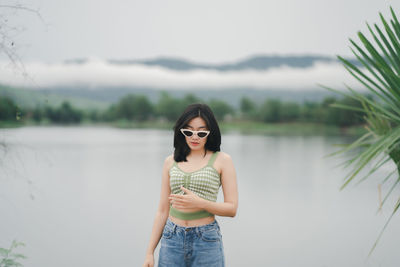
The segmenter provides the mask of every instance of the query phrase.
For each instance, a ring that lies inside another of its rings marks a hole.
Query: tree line
[[[208,104],[219,121],[233,120],[244,120],[270,123],[285,122],[309,122],[329,124],[340,126],[348,126],[363,123],[363,114],[357,111],[341,109],[329,106],[334,103],[350,105],[354,107],[362,107],[359,102],[351,98],[338,99],[334,97],[326,97],[321,102],[305,101],[301,104],[296,102],[284,101],[273,98],[267,98],[260,104],[245,96],[241,97],[239,108],[235,108],[221,99],[212,99],[206,102],[192,94],[187,94],[181,98],[174,98],[166,92],[162,92],[158,102],[153,104],[146,96],[138,94],[129,94],[123,97],[116,103],[112,104],[105,110],[81,110],[74,107],[67,101],[63,101],[59,107],[52,107],[48,105],[31,108],[19,108],[9,97],[0,97],[0,121],[18,121],[32,120],[38,123],[46,120],[52,123],[79,123],[85,120],[96,122],[110,122],[122,119],[141,122],[151,120],[163,120],[174,122],[182,112],[187,105],[194,103],[204,103]]]

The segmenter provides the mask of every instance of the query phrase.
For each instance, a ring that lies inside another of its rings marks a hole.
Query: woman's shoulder
[[[231,166],[230,162],[231,163],[232,162],[231,157],[228,153],[222,151],[218,151],[218,153],[215,160],[214,167],[221,176],[224,171],[224,170],[227,166]]]
[[[215,164],[214,165],[216,169],[220,172],[221,172],[224,167],[229,166],[232,164],[232,160],[231,156],[227,153],[222,151],[218,151],[218,153],[215,160]]]
[[[217,159],[218,158],[220,160],[226,161],[227,160],[231,160],[231,156],[227,153],[222,151],[218,151]]]
[[[164,159],[167,161],[173,161],[174,159],[174,154],[173,153],[169,155]]]
[[[164,163],[164,164],[168,169],[169,170],[172,166],[174,162],[174,155],[173,153],[169,155],[165,158]]]

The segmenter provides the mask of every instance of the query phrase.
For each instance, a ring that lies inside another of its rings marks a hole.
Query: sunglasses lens
[[[183,133],[184,135],[189,137],[193,135],[194,134],[190,131],[185,130],[184,132],[183,130]]]
[[[203,137],[207,136],[207,132],[199,132],[197,133],[200,138],[205,138]]]

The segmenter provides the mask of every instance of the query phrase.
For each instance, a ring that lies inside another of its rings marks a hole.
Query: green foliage
[[[115,112],[115,116],[119,118],[124,118],[130,120],[144,121],[151,117],[155,113],[152,105],[146,96],[140,95],[135,95],[129,94],[122,98],[116,106]]]
[[[104,112],[102,117],[104,121],[112,121],[116,119],[117,117],[117,105],[115,104],[111,104],[108,109]]]
[[[242,97],[240,103],[240,110],[244,119],[258,119],[258,108],[255,102],[250,99],[251,98],[246,97]]]
[[[225,102],[221,100],[213,99],[211,99],[208,104],[213,112],[216,118],[216,119],[221,121],[225,119],[225,117],[229,114],[233,115],[234,114],[234,110],[230,105]]]
[[[101,113],[97,110],[94,109],[87,111],[88,112],[84,115],[91,121],[97,122],[102,120]]]
[[[193,94],[190,93],[185,95],[182,101],[183,101],[183,106],[185,107],[191,104],[198,103],[204,103],[201,99],[197,97]]]
[[[32,117],[35,122],[40,122],[43,118],[44,116],[44,112],[42,108],[41,107],[37,105],[33,111],[32,112]]]
[[[294,102],[283,102],[281,106],[281,113],[280,111],[281,116],[280,120],[283,121],[296,121],[300,116],[300,105]]]
[[[12,99],[8,97],[0,97],[0,120],[17,120],[18,108]]]
[[[260,117],[262,121],[267,122],[277,122],[281,121],[282,104],[280,100],[276,99],[266,99],[260,108]]]
[[[0,113],[3,117],[0,121],[16,120],[20,115],[25,120],[32,120],[37,123],[45,122],[56,123],[79,123],[83,121],[102,122],[125,121],[129,126],[132,122],[136,123],[153,122],[157,118],[161,118],[171,122],[175,121],[187,106],[194,103],[207,103],[191,93],[186,95],[182,98],[177,98],[173,97],[166,92],[162,92],[157,103],[151,103],[147,97],[143,95],[139,95],[129,94],[123,97],[116,103],[110,105],[106,110],[102,111],[92,108],[83,110],[79,110],[74,107],[67,101],[63,101],[59,107],[47,105],[44,106],[38,105],[33,109],[26,109],[21,112],[11,99],[7,99],[0,107],[5,111]],[[240,118],[238,119],[259,122],[306,122],[323,123],[341,126],[348,126],[360,123],[360,116],[358,111],[341,109],[332,107],[328,104],[335,104],[342,103],[341,100],[326,99],[321,103],[306,101],[303,105],[293,102],[283,102],[277,99],[266,99],[260,106],[244,95],[240,102],[240,106],[238,110],[221,99],[212,99],[207,102],[213,111],[217,119],[221,121],[228,118],[231,119]],[[353,101],[352,105],[357,107],[355,99],[343,100],[344,103]]]
[[[263,103],[260,108],[260,112],[259,116],[262,121],[267,122],[290,122],[295,121],[299,119],[301,115],[301,109],[299,104],[294,102],[283,102],[278,99],[266,99]],[[310,114],[314,114],[316,109],[309,109]],[[304,105],[307,106],[307,103]]]
[[[50,106],[46,106],[44,109],[44,115],[51,121],[55,123],[78,123],[81,121],[82,117],[82,112],[78,110],[74,109],[68,101],[64,101],[60,104],[62,105],[58,108],[53,108]],[[39,115],[34,115],[37,116]]]
[[[383,205],[388,197],[399,184],[400,180],[400,58],[400,25],[394,11],[390,8],[392,16],[389,24],[379,12],[383,26],[383,30],[374,24],[375,31],[367,24],[368,29],[376,43],[376,47],[359,31],[358,36],[364,48],[362,48],[351,39],[349,40],[353,46],[352,51],[364,68],[359,68],[342,57],[338,56],[347,71],[369,91],[372,97],[360,93],[347,86],[348,92],[343,92],[325,86],[321,86],[352,99],[359,104],[349,103],[333,103],[331,106],[353,111],[362,112],[368,132],[351,144],[347,145],[341,145],[345,148],[328,155],[332,156],[341,153],[347,153],[354,149],[360,152],[345,162],[345,167],[352,165],[353,169],[346,178],[342,188],[346,187],[367,165],[375,160],[372,169],[358,181],[363,181],[387,162],[391,160],[395,163],[395,169],[382,179],[381,184],[385,183],[392,178],[392,186],[386,195],[381,205]],[[370,252],[371,254],[389,222],[400,206],[400,196],[389,218],[384,226]]]
[[[323,114],[322,116],[323,116],[327,124],[336,124],[339,119],[338,118],[339,112],[336,111],[338,110],[334,108],[330,106],[332,104],[337,102],[337,99],[333,97],[326,97],[321,104],[321,106]],[[339,110],[342,111],[340,108]]]
[[[165,117],[166,119],[170,121],[174,121],[178,119],[179,115],[183,112],[185,107],[186,107],[184,102],[179,99],[174,98],[170,96],[167,92],[162,92],[158,103],[156,107],[156,114],[161,117]]]
[[[301,117],[300,116],[301,121],[306,122],[319,122],[320,120],[318,115],[320,110],[319,109],[319,104],[315,102],[308,101],[304,101],[303,105],[300,109]]]
[[[332,97],[327,97],[329,98],[325,98],[321,105],[322,109],[321,110],[322,119],[328,124],[332,124],[342,126],[348,126],[353,125],[360,124],[364,122],[363,113],[359,111],[338,108],[333,104],[340,105],[347,105],[352,106],[356,108],[363,108],[360,102],[352,98],[348,97],[338,100]]]
[[[20,259],[24,259],[28,258],[24,255],[19,253],[15,253],[13,250],[19,246],[25,246],[25,244],[24,243],[13,240],[11,245],[10,248],[6,249],[4,248],[0,248],[0,267],[18,267],[23,266],[22,264],[18,262]]]

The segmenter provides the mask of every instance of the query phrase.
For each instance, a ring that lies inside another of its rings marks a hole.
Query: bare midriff
[[[194,227],[204,225],[211,223],[215,220],[215,216],[210,216],[202,218],[189,220],[184,220],[174,217],[171,215],[169,215],[170,220],[176,224],[180,226],[187,227]],[[198,211],[198,209],[196,210],[190,210],[193,211]]]

